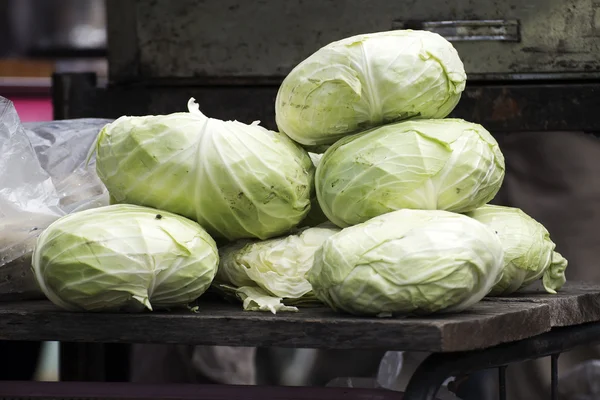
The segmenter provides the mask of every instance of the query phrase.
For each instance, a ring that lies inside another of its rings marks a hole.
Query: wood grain
[[[63,311],[46,301],[0,303],[0,340],[51,340],[75,342],[118,343],[171,343],[209,345],[300,347],[334,349],[376,349],[445,352],[479,349],[536,335],[548,331],[554,326],[565,326],[600,320],[600,287],[580,284],[569,285],[559,295],[547,295],[528,292],[511,297],[486,299],[463,313],[428,317],[383,319],[373,318],[360,318],[338,314],[324,308],[303,309],[297,313],[282,313],[275,315],[266,313],[241,311],[240,305],[211,300],[198,303],[199,312],[181,311],[166,313],[159,312],[135,314],[115,313],[75,313]]]
[[[31,300],[35,300],[44,299],[45,297],[39,288],[35,280],[31,266],[31,253],[28,254],[15,260],[10,263],[0,267],[0,302],[8,301]]]
[[[575,325],[600,320],[600,286],[581,282],[574,283],[568,282],[561,291],[556,294],[548,294],[539,284],[523,290],[518,293],[511,296],[486,299],[487,301],[509,303],[523,302],[528,303],[543,304],[549,306],[551,322],[551,327],[557,327]]]
[[[180,311],[168,313],[115,314],[75,313],[63,311],[46,301],[0,303],[0,340],[52,340],[76,342],[115,343],[172,343],[209,345],[303,347],[334,349],[376,349],[445,352],[479,349],[536,335],[548,331],[554,326],[572,325],[600,319],[600,287],[580,284],[570,284],[558,296],[526,292],[512,297],[487,299],[465,312],[458,314],[413,318],[396,318],[392,319],[360,318],[338,314],[324,308],[304,309],[297,313],[282,313],[275,315],[265,313],[240,311],[240,305],[214,301],[200,301],[198,313]]]

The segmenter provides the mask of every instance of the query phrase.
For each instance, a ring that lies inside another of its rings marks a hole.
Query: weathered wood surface
[[[531,287],[523,290],[515,295],[490,299],[487,301],[504,302],[522,302],[548,305],[550,309],[551,321],[551,326],[555,327],[575,325],[600,320],[600,286],[578,282],[579,283],[567,283],[564,289],[555,294],[548,294],[540,285]]]
[[[28,254],[0,267],[0,302],[7,301],[31,300],[38,299],[43,299],[44,297],[35,280],[31,266],[31,253]]]
[[[482,301],[466,312],[458,314],[413,318],[380,319],[376,318],[361,318],[333,313],[325,308],[303,309],[297,313],[282,313],[275,315],[256,312],[243,312],[240,305],[209,301],[200,302],[198,313],[183,311],[168,313],[116,314],[73,313],[60,310],[47,301],[0,303],[0,340],[51,340],[76,342],[127,343],[172,343],[209,345],[303,347],[338,349],[375,349],[447,352],[479,349],[526,338],[548,331],[555,326],[571,325],[600,320],[600,287],[581,284],[569,284],[558,296],[524,293],[508,298],[495,298]]]

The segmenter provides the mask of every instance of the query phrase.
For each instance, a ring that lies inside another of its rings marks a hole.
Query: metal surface
[[[518,42],[521,40],[520,33],[520,25],[518,20],[461,20],[457,21],[394,21],[392,25],[392,29],[405,29],[424,30],[436,33],[442,36],[451,42],[474,41],[485,41]]]
[[[483,369],[502,366],[508,364],[551,355],[563,352],[578,346],[592,344],[600,341],[600,322],[592,323],[555,329],[535,337],[478,351],[451,353],[439,353],[431,355],[417,368],[408,385],[405,394],[404,400],[432,400],[445,380],[449,377],[472,372]]]
[[[506,400],[507,396],[506,389],[506,370],[507,366],[500,366],[498,368],[499,390],[499,400]]]
[[[184,111],[189,97],[195,97],[204,113],[212,117],[222,119],[234,119],[247,123],[258,120],[267,128],[276,129],[274,110],[274,101],[278,87],[257,85],[219,86],[156,86],[136,85],[102,88],[96,87],[96,77],[92,74],[56,74],[53,83],[53,100],[56,119],[91,117],[116,118],[123,115],[163,114]],[[461,101],[451,115],[481,124],[493,133],[536,131],[573,131],[600,132],[600,119],[595,115],[600,108],[600,82],[587,83],[538,83],[501,85],[469,83]]]
[[[558,360],[559,354],[552,354],[551,357],[551,400],[558,400]]]
[[[600,69],[600,5],[594,0],[423,0],[419,1],[303,0],[260,0],[249,2],[234,0],[133,0],[129,1],[109,0],[107,4],[110,74],[113,82],[147,80],[157,78],[228,78],[234,80],[243,77],[261,79],[284,76],[298,63],[325,44],[356,34],[394,29],[394,21],[488,21],[492,20],[519,21],[521,42],[493,41],[469,41],[455,42],[455,46],[464,61],[470,80],[482,75],[499,79],[516,78],[523,74],[552,73],[568,73],[583,78]]]
[[[131,400],[284,400],[401,400],[403,396],[399,393],[380,389],[370,389],[319,387],[296,387],[292,388],[284,387],[224,385],[186,384],[171,384],[167,385],[123,383],[67,382],[1,382],[0,387],[0,399],[25,400]]]

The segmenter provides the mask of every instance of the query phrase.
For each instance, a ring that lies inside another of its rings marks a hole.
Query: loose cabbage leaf
[[[273,297],[268,304],[272,305],[280,303],[287,305],[299,305],[303,306],[318,303],[305,276],[308,270],[312,267],[315,252],[323,243],[327,239],[340,230],[329,223],[316,227],[304,229],[292,235],[263,241],[239,241],[220,249],[221,259],[214,285],[221,289],[234,288],[257,288],[265,301],[265,296]],[[248,293],[248,289],[244,289],[244,298],[250,298],[247,304],[251,304],[255,308],[260,302],[254,299],[257,292]]]

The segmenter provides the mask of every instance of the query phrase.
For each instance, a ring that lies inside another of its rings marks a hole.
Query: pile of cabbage
[[[94,146],[97,174],[109,191],[112,205],[73,214],[56,221],[39,238],[32,263],[39,285],[50,300],[65,309],[95,311],[185,308],[208,290],[242,303],[245,310],[278,312],[325,304],[335,310],[359,315],[386,316],[463,311],[487,296],[509,295],[539,279],[548,293],[556,293],[565,282],[566,260],[558,253],[545,227],[518,209],[488,205],[500,189],[505,173],[504,158],[496,140],[482,125],[447,117],[458,103],[467,81],[462,61],[451,43],[433,32],[402,30],[354,36],[324,46],[294,68],[281,84],[275,103],[277,131],[268,130],[256,122],[223,121],[205,116],[192,98],[186,112],[138,117],[123,116],[103,128]]]

